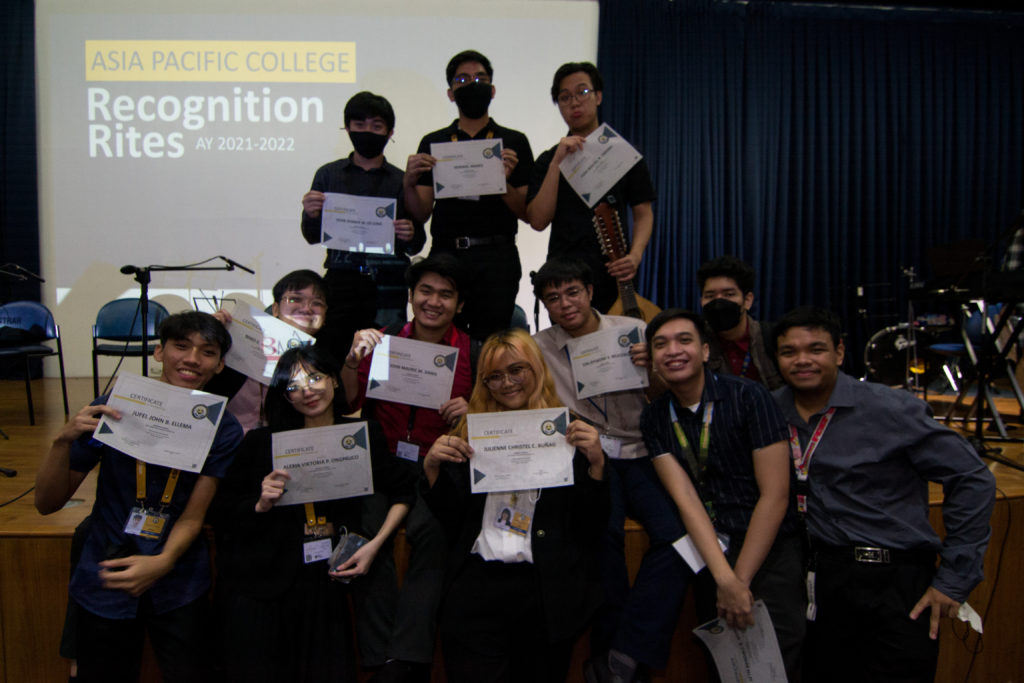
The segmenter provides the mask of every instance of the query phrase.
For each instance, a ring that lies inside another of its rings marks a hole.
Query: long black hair
[[[281,356],[275,369],[264,403],[265,411],[269,425],[273,431],[284,431],[303,427],[305,418],[292,405],[288,399],[286,390],[297,367],[301,367],[308,372],[318,372],[326,375],[337,384],[332,408],[335,422],[349,411],[340,382],[341,365],[329,352],[317,345],[306,345],[290,349]]]

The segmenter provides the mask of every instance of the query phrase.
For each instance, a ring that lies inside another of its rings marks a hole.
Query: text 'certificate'
[[[289,349],[313,343],[314,337],[269,314],[255,308],[243,302],[238,302],[232,314],[232,320],[227,328],[232,338],[232,345],[225,357],[225,365],[265,385],[269,386],[277,363],[281,355]]]
[[[506,411],[502,412],[473,414],[467,416],[469,442],[474,451],[470,461],[472,493],[497,492],[566,486],[574,484],[572,463],[574,448],[566,442],[568,411],[565,407],[547,409]]]
[[[367,386],[367,397],[437,410],[450,399],[459,349],[450,346],[424,342],[403,337],[385,335],[381,343],[374,348]]]
[[[288,505],[354,497],[373,494],[372,472],[368,442],[367,422],[352,423],[274,433],[272,437],[273,468],[287,471],[291,478],[285,485],[285,492],[276,505]]]
[[[94,439],[141,461],[193,473],[200,472],[211,447],[227,402],[224,397],[174,386],[168,383],[128,373],[120,373],[107,402],[108,406],[119,411],[123,417],[117,421],[103,414],[93,435]]]
[[[754,602],[754,625],[744,630],[734,629],[727,626],[724,618],[715,619],[697,627],[692,631],[708,648],[712,655],[721,681],[725,683],[785,683],[787,678],[780,650],[768,610],[762,599]]]
[[[393,254],[395,250],[395,239],[394,224],[397,202],[395,198],[368,197],[338,193],[326,193],[322,211],[321,240],[324,247],[344,251]]]
[[[644,341],[639,326],[623,326],[598,331],[581,337],[570,339],[567,344],[578,398],[582,399],[607,393],[648,387],[649,381],[646,368],[633,365],[629,352],[632,345]]]
[[[589,207],[595,206],[622,177],[642,158],[641,154],[627,141],[618,134],[608,125],[602,124],[586,138],[582,149],[566,156],[559,166],[560,171],[572,188]]]
[[[506,181],[502,156],[502,140],[498,138],[431,144],[431,155],[435,157],[437,162],[433,169],[434,190],[435,198],[466,197],[475,197],[483,195],[502,194],[506,193]]]

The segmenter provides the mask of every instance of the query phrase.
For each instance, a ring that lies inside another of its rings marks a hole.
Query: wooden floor
[[[18,470],[15,478],[0,477],[0,588],[0,683],[67,680],[67,663],[56,654],[62,625],[68,572],[68,548],[72,530],[91,509],[96,474],[91,474],[67,508],[44,518],[33,509],[31,489],[39,460],[64,422],[59,381],[50,379],[33,382],[37,425],[29,426],[23,383],[16,381],[0,381],[0,427],[10,438],[0,437],[0,466]],[[982,641],[962,626],[943,629],[938,681],[951,683],[965,681],[1024,681],[1024,591],[1017,586],[1024,573],[1024,473],[999,463],[989,462],[999,487],[997,506],[992,518],[993,534],[986,557],[986,579],[972,594],[969,601],[985,619],[986,632]],[[656,681],[704,680],[704,663],[688,632],[695,624],[690,599],[676,631],[673,656],[668,668],[654,677]],[[645,534],[634,525],[627,532],[627,553],[631,574],[635,574],[646,545]],[[71,379],[68,388],[72,414],[92,399],[91,379]],[[1008,417],[1011,436],[1024,437],[1016,403],[998,400],[999,409]],[[1002,449],[1002,456],[1024,465],[1024,447],[1019,443],[989,443]],[[941,491],[932,486],[932,523],[941,528]],[[586,644],[580,641],[570,681],[580,681],[578,662],[586,655]],[[949,397],[930,397],[940,410]],[[400,539],[398,546],[400,559],[405,550]],[[436,670],[434,681],[444,680]]]

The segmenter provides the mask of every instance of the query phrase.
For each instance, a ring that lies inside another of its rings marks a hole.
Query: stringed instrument
[[[612,261],[628,255],[621,219],[617,210],[607,199],[599,203],[594,209],[593,221],[602,252]],[[619,292],[619,297],[607,312],[612,315],[623,315],[649,321],[661,310],[658,306],[636,293],[634,280],[616,282]],[[609,200],[614,201],[614,197],[609,196]]]

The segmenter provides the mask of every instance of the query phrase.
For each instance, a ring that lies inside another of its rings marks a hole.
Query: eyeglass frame
[[[571,103],[572,102],[581,102],[598,91],[592,88],[583,87],[571,92],[567,90],[558,94],[557,99],[558,106],[563,106]]]
[[[323,391],[327,386],[317,386],[325,384],[325,380],[329,379],[330,375],[320,372],[314,372],[311,374],[307,375],[304,384],[300,381],[294,380],[290,381],[284,388],[284,394],[287,399],[291,400],[301,392],[307,389],[315,391]]]
[[[507,371],[494,371],[481,379],[488,390],[494,391],[504,386],[506,380],[513,385],[520,385],[524,383],[526,378],[525,371],[528,370],[533,374],[533,367],[528,363],[520,363],[509,367]]]

